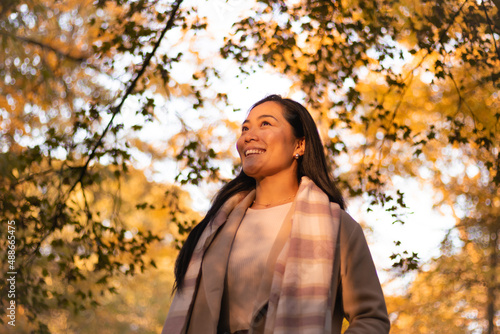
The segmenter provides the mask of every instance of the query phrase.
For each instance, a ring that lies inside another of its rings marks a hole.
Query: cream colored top
[[[223,328],[229,326],[231,332],[249,329],[252,313],[254,309],[258,290],[266,265],[269,254],[284,220],[293,203],[288,203],[265,209],[254,209],[248,208],[236,234],[229,256],[225,289],[223,300],[223,308],[221,316],[226,324],[222,324]],[[229,324],[226,323],[229,318]]]

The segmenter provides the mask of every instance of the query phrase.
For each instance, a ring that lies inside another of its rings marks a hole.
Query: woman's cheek
[[[240,157],[241,160],[243,157],[243,151],[242,153],[240,149],[241,147],[240,141],[241,137],[237,140],[236,144],[236,148]]]

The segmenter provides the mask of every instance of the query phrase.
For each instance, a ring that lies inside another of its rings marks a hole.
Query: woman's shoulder
[[[334,202],[330,202],[330,210],[334,215],[338,217],[339,220],[340,238],[344,240],[349,239],[353,236],[364,236],[363,230],[360,224],[356,220],[352,218],[352,216],[343,209],[338,204]]]
[[[340,232],[341,236],[348,237],[349,237],[354,234],[359,234],[364,235],[363,230],[360,224],[348,213],[344,210],[338,207],[338,204],[332,203],[335,204],[338,208],[339,214]]]
[[[330,208],[332,213],[337,212],[338,212],[338,216],[340,220],[340,222],[348,225],[352,228],[355,228],[360,225],[343,209],[340,206],[340,205],[334,202],[330,202]]]

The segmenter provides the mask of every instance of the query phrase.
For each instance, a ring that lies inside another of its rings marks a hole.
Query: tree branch
[[[97,150],[102,144],[103,139],[111,127],[115,117],[121,110],[126,100],[136,87],[139,80],[145,72],[150,63],[152,58],[161,44],[161,42],[167,31],[171,29],[174,23],[177,12],[183,0],[177,0],[173,6],[168,22],[154,46],[153,50],[147,55],[141,68],[134,79],[129,85],[120,102],[116,107],[111,108],[112,112],[112,116],[106,127],[96,143],[87,159],[85,165],[81,167],[81,172],[78,178],[66,194],[69,195],[75,188],[77,184],[82,182],[91,160],[95,157]]]
[[[500,0],[492,0],[492,1],[497,8],[500,13]],[[484,1],[482,2],[483,4],[484,6]]]
[[[0,19],[4,19],[11,10],[17,5],[17,1],[15,0],[2,0],[0,7]]]
[[[71,55],[71,54],[63,52],[50,45],[48,45],[30,38],[25,37],[0,31],[0,35],[14,39],[18,40],[24,43],[29,44],[35,45],[43,49],[51,51],[55,53],[60,57],[66,58],[77,62],[82,62],[88,59],[88,57],[86,56],[79,56],[79,57]]]
[[[442,44],[443,42],[444,36],[446,35],[458,16],[462,11],[465,5],[469,0],[465,0],[461,5],[457,11],[452,18],[445,30],[442,30],[440,34],[439,33],[439,38],[437,42],[434,45],[435,48],[437,45],[438,44]]]
[[[500,29],[500,0],[491,0],[488,2],[490,2],[492,6],[496,6],[497,7],[496,20],[494,20],[494,24],[497,29]],[[484,0],[482,2],[484,5]]]
[[[495,36],[494,38],[495,33],[492,27],[493,26],[493,22],[491,20],[489,16],[483,0],[482,5],[482,7],[488,22],[489,30],[490,28],[492,42],[495,48],[498,58],[499,61],[500,59],[500,50],[496,43]],[[496,3],[499,13],[500,11],[500,0],[495,0],[495,5]]]
[[[47,50],[55,53],[59,57],[68,59],[80,63],[84,62],[91,57],[86,55],[84,56],[75,56],[64,52],[52,46],[33,39],[13,34],[10,34],[0,30],[0,35],[17,40],[23,43],[37,46],[44,50]],[[107,74],[109,76],[113,79],[109,74],[104,72],[96,66],[91,64],[87,63],[86,66],[95,70],[101,73]]]
[[[111,127],[112,124],[115,117],[121,110],[125,101],[135,88],[140,78],[145,72],[167,31],[171,29],[174,23],[177,12],[183,0],[177,0],[172,8],[172,10],[168,21],[158,40],[155,44],[153,49],[146,57],[141,68],[134,79],[129,85],[120,102],[116,107],[112,107],[112,116],[106,127],[91,151],[84,166],[80,167],[80,173],[77,179],[71,187],[60,200],[63,203],[75,189],[78,184],[80,183],[83,189],[83,180],[91,160],[95,157],[97,150],[103,143],[103,139]],[[37,245],[32,253],[32,257],[38,251],[42,243],[56,227],[57,223],[54,223],[49,230],[42,237],[37,243]],[[56,212],[51,220],[55,220],[62,207],[61,205],[58,205]]]

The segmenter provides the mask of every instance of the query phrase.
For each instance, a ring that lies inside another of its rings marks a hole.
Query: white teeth
[[[260,154],[266,152],[263,150],[253,149],[249,149],[251,150],[247,150],[245,153],[245,156],[248,156],[250,154]]]

